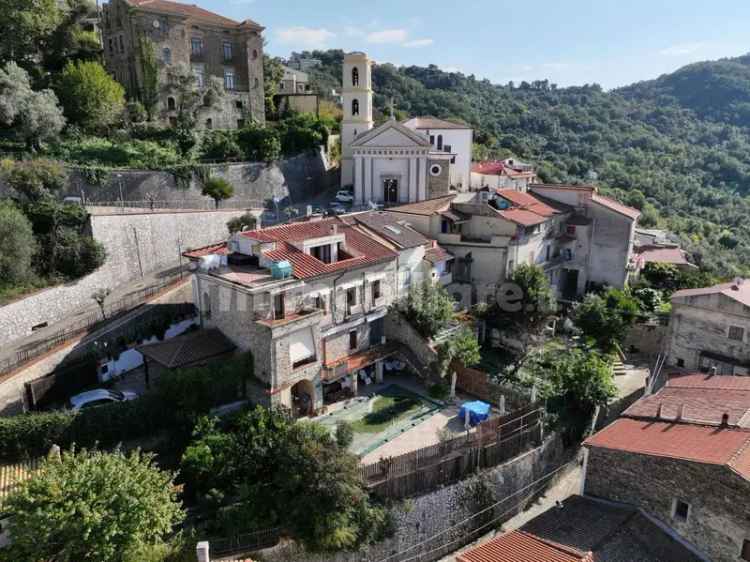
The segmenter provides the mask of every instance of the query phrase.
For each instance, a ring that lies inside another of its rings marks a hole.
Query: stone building
[[[669,330],[667,355],[670,364],[692,370],[711,371],[715,369],[718,374],[748,375],[750,370],[750,282],[742,278],[734,281],[710,287],[677,291],[672,296],[672,313]]]
[[[199,87],[204,87],[212,77],[220,78],[224,86],[225,94],[219,108],[206,108],[201,112],[199,126],[210,128],[237,128],[252,120],[263,123],[265,118],[263,75],[263,27],[249,19],[238,22],[192,5],[165,0],[110,0],[102,8],[102,29],[103,51],[106,68],[125,88],[129,98],[136,99],[142,95],[144,84],[144,49],[152,48],[155,55],[161,92],[158,107],[159,116],[171,121],[175,120],[178,100],[167,89],[169,69],[182,64],[194,72]]]
[[[398,297],[397,274],[399,248],[349,216],[295,223],[234,234],[226,243],[189,252],[185,256],[198,262],[193,278],[194,295],[204,327],[220,329],[240,350],[253,351],[255,379],[267,390],[268,404],[288,406],[301,415],[320,410],[327,398],[346,388],[355,394],[360,380],[383,380],[383,360],[397,351],[387,340],[382,323],[388,308]],[[421,245],[432,243],[420,238]]]
[[[544,186],[538,185],[525,192],[509,189],[484,189],[478,192],[454,193],[387,209],[388,213],[400,218],[425,235],[436,240],[455,256],[454,280],[471,284],[474,290],[468,305],[494,300],[500,284],[521,264],[535,264],[544,269],[560,300],[571,300],[581,295],[592,285],[605,284],[621,288],[626,284],[632,252],[632,235],[639,212],[598,194],[594,187]]]
[[[661,421],[621,418],[584,442],[586,453],[584,464],[583,489],[584,494],[637,507],[693,546],[712,562],[733,562],[750,559],[750,505],[746,500],[750,495],[750,433],[747,429],[720,425],[686,423],[673,419]]]

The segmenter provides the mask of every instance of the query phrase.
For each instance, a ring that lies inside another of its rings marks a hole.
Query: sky
[[[458,71],[500,83],[547,79],[561,86],[597,83],[608,89],[654,78],[692,62],[742,55],[750,51],[750,0],[537,0],[369,0],[186,0],[234,19],[252,19],[265,26],[266,53],[286,58],[292,51],[336,48],[365,51],[379,63],[389,62],[398,65],[436,65],[448,71]]]

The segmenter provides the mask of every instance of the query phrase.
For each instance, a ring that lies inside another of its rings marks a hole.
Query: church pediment
[[[430,143],[425,137],[407,128],[395,121],[387,121],[386,123],[361,135],[354,140],[351,147],[429,147]]]

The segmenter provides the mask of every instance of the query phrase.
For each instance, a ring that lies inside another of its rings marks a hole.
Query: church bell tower
[[[353,52],[345,55],[343,63],[342,92],[343,116],[341,128],[342,157],[341,164],[341,186],[352,186],[354,182],[354,175],[352,151],[351,144],[356,136],[373,128],[373,99],[371,61],[364,52]]]

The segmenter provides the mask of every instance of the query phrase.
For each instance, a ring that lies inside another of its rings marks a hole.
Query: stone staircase
[[[626,366],[618,357],[613,363],[613,371],[615,376],[626,375],[628,371]]]

